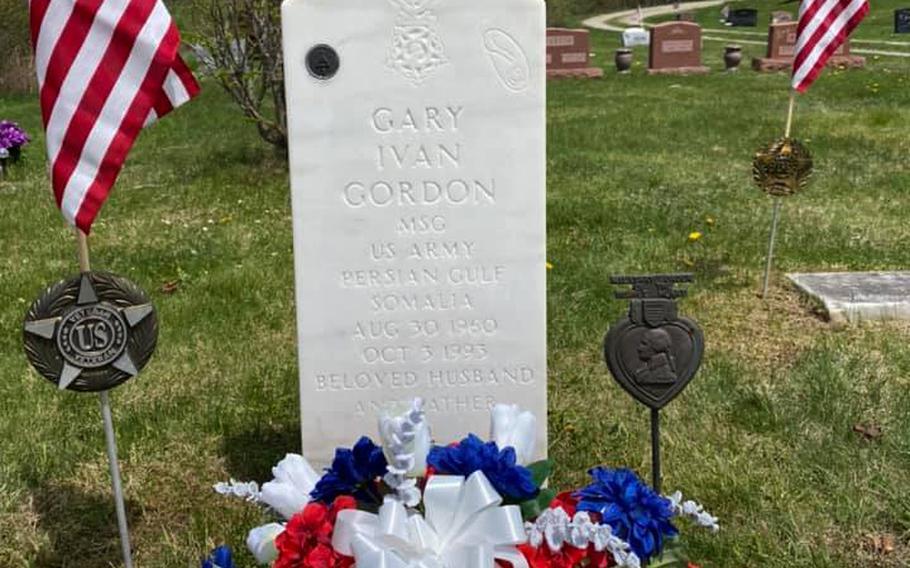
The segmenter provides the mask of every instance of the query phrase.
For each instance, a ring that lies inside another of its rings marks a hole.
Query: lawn
[[[790,12],[795,18],[798,13],[799,2],[783,2],[779,0],[742,0],[729,3],[731,9],[754,8],[758,10],[758,24],[757,28],[741,27],[733,28],[724,26],[720,17],[721,6],[697,11],[696,20],[707,32],[723,32],[745,36],[754,33],[765,34],[773,12],[778,11]],[[906,35],[894,34],[894,10],[910,6],[904,0],[876,0],[871,2],[872,10],[852,36],[864,47],[869,47],[866,42],[871,41],[900,42],[910,47],[910,38]],[[672,15],[653,18],[653,22],[675,19]]]
[[[626,465],[649,475],[648,415],[614,384],[601,360],[600,343],[605,330],[624,310],[607,281],[612,273],[690,270],[698,277],[681,310],[701,324],[707,337],[706,363],[688,391],[665,411],[664,485],[698,499],[722,520],[718,536],[688,530],[691,556],[705,567],[899,567],[910,563],[910,324],[831,325],[785,284],[782,271],[904,269],[910,267],[910,136],[910,59],[880,57],[862,71],[828,72],[799,103],[794,131],[815,153],[817,174],[809,190],[785,203],[774,292],[766,303],[757,299],[772,203],[750,184],[753,150],[782,133],[787,97],[787,76],[721,72],[721,44],[707,44],[706,61],[715,72],[700,77],[648,77],[641,52],[631,76],[617,76],[610,67],[616,35],[595,34],[596,61],[608,69],[605,80],[550,83],[548,185],[550,428],[557,487],[582,483],[591,464]],[[137,565],[143,568],[191,567],[215,544],[227,542],[240,552],[240,567],[253,566],[242,545],[248,529],[266,519],[256,508],[215,496],[210,485],[227,478],[268,480],[270,467],[287,452],[300,449],[291,228],[286,167],[212,82],[206,82],[203,97],[144,133],[93,233],[94,267],[120,273],[142,284],[153,296],[162,324],[158,353],[142,376],[113,393],[113,400]],[[36,140],[21,166],[0,184],[0,246],[0,567],[117,567],[119,554],[97,398],[57,392],[28,368],[21,347],[21,321],[28,304],[49,284],[76,271],[74,240],[52,204],[40,141]],[[37,135],[41,117],[32,97],[2,97],[0,118],[15,119]],[[882,435],[865,438],[853,427],[875,425]]]

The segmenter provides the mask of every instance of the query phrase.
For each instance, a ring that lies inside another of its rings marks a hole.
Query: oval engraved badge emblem
[[[493,28],[484,33],[484,45],[493,66],[497,74],[506,88],[514,92],[521,92],[527,89],[530,83],[530,66],[525,52],[514,38],[502,29]]]

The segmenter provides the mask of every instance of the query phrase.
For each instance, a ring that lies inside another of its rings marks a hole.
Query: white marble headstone
[[[539,454],[546,453],[545,58],[545,18],[542,0],[286,0],[283,10],[297,295],[303,451],[315,463],[327,463],[338,446],[349,447],[361,434],[375,437],[377,412],[388,404],[423,396],[438,443],[448,444],[473,431],[485,437],[489,430],[489,407],[496,402],[516,403],[539,416]],[[339,67],[330,79],[316,78],[305,63],[313,46],[328,46],[338,54]]]

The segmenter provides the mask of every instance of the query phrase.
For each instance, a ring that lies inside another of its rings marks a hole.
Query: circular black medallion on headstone
[[[41,375],[55,383],[59,388],[82,392],[97,392],[111,389],[137,375],[147,364],[155,349],[158,331],[156,313],[147,295],[138,286],[123,278],[107,273],[89,272],[61,282],[51,287],[32,305],[25,318],[24,337],[26,355],[33,366]]]
[[[312,76],[321,80],[326,80],[330,79],[336,75],[340,67],[340,60],[338,54],[334,48],[324,44],[320,44],[311,48],[306,57],[306,65],[307,69]]]

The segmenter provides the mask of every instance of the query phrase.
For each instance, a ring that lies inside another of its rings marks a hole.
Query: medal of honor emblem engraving
[[[31,364],[41,375],[57,384],[58,388],[84,392],[97,392],[111,389],[137,375],[148,362],[156,346],[158,326],[155,311],[147,295],[130,281],[110,274],[90,272],[61,282],[51,287],[31,306],[24,323],[24,341],[26,354]]]

